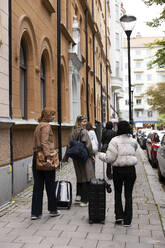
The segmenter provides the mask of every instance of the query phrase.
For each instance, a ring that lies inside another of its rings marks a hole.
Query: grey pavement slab
[[[47,210],[47,199],[46,194],[44,191],[43,212],[42,219],[33,221],[30,219],[32,187],[32,185],[23,192],[14,198],[12,202],[6,209],[0,210],[0,247],[9,248],[64,248],[68,247],[73,248],[133,248],[160,248],[165,247],[165,239],[163,230],[163,226],[165,219],[165,210],[163,206],[165,192],[160,194],[161,199],[155,198],[152,183],[153,180],[157,195],[159,188],[159,183],[156,175],[156,171],[152,169],[147,160],[145,152],[139,148],[138,151],[138,163],[136,167],[137,173],[137,178],[133,194],[133,219],[131,228],[126,228],[115,224],[114,211],[114,192],[107,194],[106,204],[107,204],[105,224],[88,224],[88,208],[82,208],[78,205],[74,203],[76,182],[74,169],[72,163],[65,164],[61,171],[62,172],[57,171],[57,178],[61,178],[65,180],[69,179],[72,183],[73,189],[73,204],[70,210],[61,209],[61,216],[54,218],[50,217]],[[96,177],[102,177],[103,163],[96,158]],[[111,180],[112,190],[113,188],[113,184]]]

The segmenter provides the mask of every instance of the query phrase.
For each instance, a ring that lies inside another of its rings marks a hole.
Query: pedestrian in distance
[[[58,210],[57,209],[57,205],[55,195],[55,170],[51,171],[40,171],[36,169],[36,165],[37,153],[38,152],[42,151],[44,155],[48,165],[50,164],[51,160],[50,160],[55,148],[54,143],[54,137],[52,129],[50,124],[48,123],[53,121],[55,117],[55,111],[52,110],[48,108],[44,108],[41,113],[41,117],[38,119],[39,123],[36,128],[34,132],[34,143],[33,152],[34,150],[33,159],[33,163],[32,168],[34,181],[33,190],[32,200],[31,215],[31,219],[34,220],[41,218],[42,214],[43,195],[44,185],[46,186],[46,190],[48,201],[48,209],[50,216],[55,217],[60,215],[60,211]]]
[[[94,153],[94,157],[95,159],[95,154],[97,154],[98,150],[98,142],[97,137],[91,122],[87,122],[86,127],[86,128],[88,132],[88,134],[92,144],[92,148]],[[95,171],[95,160],[93,161],[94,169]]]
[[[130,227],[131,225],[133,215],[132,198],[132,194],[134,185],[136,178],[136,171],[135,166],[137,163],[136,151],[138,146],[136,140],[132,137],[131,133],[132,131],[130,126],[127,121],[120,121],[118,124],[117,136],[112,139],[109,144],[106,153],[99,153],[99,157],[101,160],[112,164],[113,168],[113,176],[115,204],[115,212],[116,224],[122,224],[126,227]],[[124,186],[125,206],[123,208],[122,197],[122,190]]]
[[[88,133],[86,129],[87,119],[82,115],[77,116],[77,117],[75,125],[70,136],[69,143],[62,161],[67,162],[69,157],[68,156],[67,152],[69,148],[69,145],[71,141],[75,141],[80,135],[80,139],[82,143],[84,143],[85,146],[88,152],[88,159],[84,162],[80,160],[73,159],[73,161],[76,177],[77,182],[76,183],[76,196],[75,203],[79,203],[81,207],[85,207],[88,206],[88,198],[89,184],[91,179],[95,178],[95,176],[93,164],[93,157],[94,153],[93,153],[91,141],[89,137]]]
[[[113,129],[113,123],[110,121],[109,120],[106,124],[106,126],[103,130],[102,133],[102,137],[101,141],[102,145],[101,152],[105,152],[104,153],[107,151],[108,145],[112,138],[116,136],[116,132]],[[112,171],[112,167],[110,163],[108,163],[107,166],[106,170],[106,174],[108,179],[112,179],[113,176]]]
[[[92,148],[95,155],[98,151],[98,142],[97,137],[91,122],[87,122],[86,127],[86,128],[88,132],[88,134],[92,144]]]

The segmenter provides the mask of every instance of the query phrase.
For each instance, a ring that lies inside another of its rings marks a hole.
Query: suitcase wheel
[[[101,224],[105,224],[105,221],[101,221]]]

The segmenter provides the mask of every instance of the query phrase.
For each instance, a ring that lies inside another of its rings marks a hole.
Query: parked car
[[[148,159],[151,164],[153,168],[157,168],[158,166],[157,155],[157,151],[160,145],[160,141],[165,133],[165,131],[162,131],[154,130],[152,131],[148,134],[148,136],[146,142],[146,148]]]
[[[157,152],[158,170],[158,173],[159,179],[161,182],[165,182],[165,133],[161,140],[160,145]]]
[[[146,143],[147,137],[150,132],[152,132],[152,130],[150,129],[143,129],[143,130],[140,136],[139,137],[139,142],[140,146],[142,149],[146,149]]]

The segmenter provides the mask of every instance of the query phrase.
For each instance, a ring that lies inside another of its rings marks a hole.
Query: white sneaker
[[[75,199],[76,204],[77,203],[80,203],[81,199],[81,196],[77,195]]]
[[[50,211],[49,214],[51,217],[56,217],[61,215],[61,212],[58,210],[54,211]]]
[[[88,205],[88,203],[82,202],[80,202],[80,207],[87,207]]]

